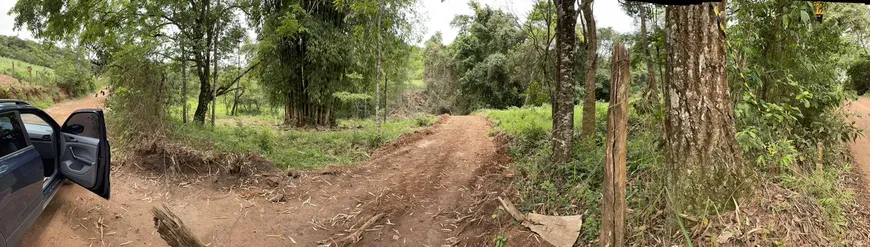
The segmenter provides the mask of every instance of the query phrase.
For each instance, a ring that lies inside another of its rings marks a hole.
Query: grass
[[[581,237],[587,241],[597,239],[600,222],[601,185],[603,178],[605,148],[603,144],[606,125],[607,103],[598,102],[596,106],[597,131],[593,138],[580,138],[578,134],[582,116],[581,107],[575,107],[575,133],[573,157],[568,164],[554,164],[550,161],[551,149],[550,137],[552,126],[551,110],[549,106],[513,108],[501,110],[484,110],[477,112],[492,119],[495,124],[495,131],[505,132],[512,140],[509,145],[514,161],[512,169],[519,174],[511,186],[519,192],[515,202],[522,211],[556,215],[584,214],[584,224]],[[651,229],[665,222],[657,221],[653,216],[658,211],[666,210],[662,197],[667,180],[663,169],[665,154],[659,130],[660,123],[650,115],[639,115],[631,108],[629,116],[629,130],[627,148],[627,161],[628,183],[626,187],[627,207],[633,211],[627,222],[629,229]],[[844,165],[838,155],[827,155],[822,170],[788,168],[807,165],[793,159],[786,159],[776,156],[786,162],[781,169],[762,169],[762,165],[751,166],[759,171],[763,181],[771,181],[797,193],[823,212],[828,238],[838,239],[851,222],[847,212],[854,203],[854,195],[843,186],[844,176],[849,173],[850,165]],[[651,243],[641,234],[636,234],[629,239],[641,243]],[[814,163],[816,153],[809,151],[805,163]],[[747,152],[747,166],[760,159]],[[835,147],[828,147],[833,152],[839,150]],[[774,152],[769,146],[765,151]]]
[[[371,152],[385,143],[393,141],[403,134],[410,133],[421,127],[433,124],[437,118],[431,115],[422,115],[416,118],[392,119],[383,125],[383,137],[378,139],[375,123],[372,119],[348,120],[339,120],[337,129],[330,130],[283,130],[275,126],[281,123],[281,116],[266,114],[229,117],[221,113],[220,103],[216,114],[218,118],[216,127],[200,126],[191,123],[182,124],[177,114],[173,114],[173,137],[192,147],[202,149],[210,149],[221,152],[244,153],[252,152],[257,153],[272,161],[280,168],[305,169],[315,169],[331,165],[342,166],[367,160]]]
[[[551,106],[547,105],[536,107],[513,108],[502,110],[485,110],[478,112],[493,120],[496,131],[502,131],[514,139],[509,145],[514,161],[513,170],[517,171],[522,179],[515,182],[514,187],[519,192],[518,205],[523,211],[557,215],[585,214],[583,238],[589,240],[597,238],[600,219],[601,184],[603,180],[603,172],[605,152],[603,143],[608,103],[598,102],[596,106],[596,135],[592,138],[585,139],[578,136],[582,117],[582,106],[574,107],[575,142],[572,160],[566,164],[554,164],[550,161],[551,149],[550,136],[552,128]],[[629,123],[629,135],[627,144],[629,180],[631,184],[633,174],[646,174],[650,169],[663,161],[663,152],[656,143],[658,139],[658,133],[641,127],[646,125],[649,120],[631,111]],[[627,193],[630,208],[641,208],[649,203],[650,199],[655,197],[652,190],[641,190],[639,186],[629,186]]]
[[[22,61],[4,57],[0,57],[0,73],[17,79],[30,81],[31,78],[27,70],[28,65],[32,68],[33,81],[31,83],[39,85],[47,86],[51,84],[51,77],[55,74],[53,69],[37,65],[30,64]],[[14,72],[13,69],[13,62],[14,64]]]
[[[408,81],[408,85],[412,88],[415,88],[420,89],[425,88],[425,84],[423,80],[421,79],[415,79]]]

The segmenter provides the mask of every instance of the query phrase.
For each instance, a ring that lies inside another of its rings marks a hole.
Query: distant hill
[[[81,58],[81,56],[76,54],[73,50],[67,48],[63,48],[52,45],[47,45],[28,40],[21,39],[16,37],[0,35],[0,57],[4,57],[21,61],[35,65],[52,68],[55,68],[58,62],[71,60],[68,58]]]

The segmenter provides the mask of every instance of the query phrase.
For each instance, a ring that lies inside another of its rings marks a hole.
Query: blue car
[[[67,179],[106,199],[110,196],[110,174],[111,156],[106,134],[103,110],[97,109],[78,110],[71,114],[61,127],[45,112],[23,101],[15,100],[0,100],[0,247],[9,246],[16,246],[24,234],[39,216],[57,192],[63,181]]]

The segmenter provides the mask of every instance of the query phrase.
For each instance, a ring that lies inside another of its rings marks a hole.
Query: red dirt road
[[[858,168],[857,170],[862,176],[862,180],[865,184],[864,188],[870,189],[870,98],[864,97],[859,97],[858,101],[854,101],[847,107],[848,111],[858,116],[850,116],[850,120],[855,122],[857,127],[863,130],[863,135],[858,137],[849,147],[850,150],[853,156],[854,166]]]
[[[479,116],[450,117],[441,124],[405,137],[375,153],[370,161],[353,167],[301,172],[298,177],[285,176],[283,172],[257,175],[240,179],[234,184],[216,182],[218,178],[208,175],[193,175],[182,178],[171,178],[163,173],[142,167],[141,163],[125,164],[113,163],[111,200],[105,200],[75,185],[64,185],[25,237],[21,246],[166,246],[153,227],[151,209],[162,204],[169,206],[203,242],[211,246],[312,246],[323,240],[341,238],[347,228],[358,227],[371,216],[380,213],[386,215],[362,234],[361,246],[440,246],[444,244],[475,246],[491,241],[492,224],[485,224],[494,209],[492,198],[502,193],[499,187],[487,186],[488,181],[498,181],[503,161],[496,152],[486,119]],[[71,111],[81,108],[95,108],[100,106],[102,98],[89,97],[56,105],[47,111],[61,123]],[[284,195],[282,202],[270,202],[276,195]]]

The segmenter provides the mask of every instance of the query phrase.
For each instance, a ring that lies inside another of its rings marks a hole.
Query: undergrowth
[[[514,160],[512,169],[518,174],[511,187],[518,193],[515,199],[520,211],[556,215],[584,215],[581,238],[588,242],[598,237],[600,219],[601,187],[605,155],[604,138],[607,109],[607,104],[598,102],[596,106],[597,132],[593,139],[585,139],[578,137],[582,107],[575,107],[575,145],[571,162],[563,165],[555,165],[550,161],[551,108],[547,105],[542,106],[479,111],[495,123],[495,131],[505,132],[510,138],[509,148]],[[810,203],[794,207],[816,209],[824,214],[824,228],[817,230],[836,243],[850,223],[847,212],[855,197],[842,184],[844,176],[850,172],[843,143],[854,136],[854,129],[844,121],[844,116],[835,112],[821,113],[811,126],[789,129],[789,135],[779,134],[765,122],[778,117],[768,115],[766,119],[751,118],[738,114],[743,124],[737,138],[744,151],[747,165],[758,173],[759,184],[772,184],[796,192],[794,202]],[[668,231],[666,218],[667,206],[663,199],[665,180],[663,165],[665,154],[661,137],[660,120],[651,115],[641,115],[630,109],[627,162],[628,181],[626,195],[629,212],[627,219],[629,241],[641,244],[655,244],[665,240],[686,244],[682,234]],[[763,237],[767,241],[786,238],[790,231],[798,231],[771,222],[769,236]],[[770,217],[777,214],[774,208],[762,205],[744,205],[748,207],[764,208],[759,217]],[[686,222],[683,229],[697,229],[697,222]],[[710,242],[702,239],[706,236],[692,235],[693,242]],[[755,193],[759,195],[777,194],[772,190]],[[770,200],[750,200],[746,203],[757,203]],[[716,214],[711,214],[709,222],[715,222]],[[762,187],[758,190],[772,189]],[[734,212],[719,211],[726,214]]]
[[[603,180],[603,169],[605,161],[604,132],[606,127],[607,103],[598,102],[596,106],[597,133],[592,139],[584,139],[578,136],[582,114],[582,106],[575,107],[575,144],[571,162],[561,165],[554,165],[550,160],[552,148],[549,138],[552,127],[551,109],[549,105],[534,107],[512,108],[504,110],[485,110],[481,112],[495,122],[495,130],[504,132],[514,140],[509,145],[514,160],[513,169],[523,178],[515,180],[513,186],[518,192],[517,205],[522,211],[556,215],[584,215],[583,239],[590,240],[597,237],[600,223],[601,184]],[[651,172],[653,167],[663,161],[663,153],[657,141],[659,132],[646,128],[648,119],[644,119],[632,110],[630,114],[629,126],[627,170],[629,174],[629,183],[639,185],[628,185],[627,195],[629,208],[637,208],[649,204],[647,198],[654,196],[638,178],[642,177]]]
[[[395,140],[403,134],[410,133],[421,127],[428,126],[434,123],[435,116],[428,115],[415,118],[391,119],[382,126],[383,138],[378,138],[374,119],[340,120],[337,128],[329,130],[315,130],[281,129],[274,125],[246,125],[238,120],[235,125],[219,124],[214,128],[210,126],[200,126],[192,123],[184,124],[178,119],[172,121],[172,136],[189,146],[200,149],[210,149],[221,152],[240,153],[255,152],[272,161],[280,168],[305,169],[315,169],[330,165],[346,165],[366,160],[372,152],[384,143]]]

